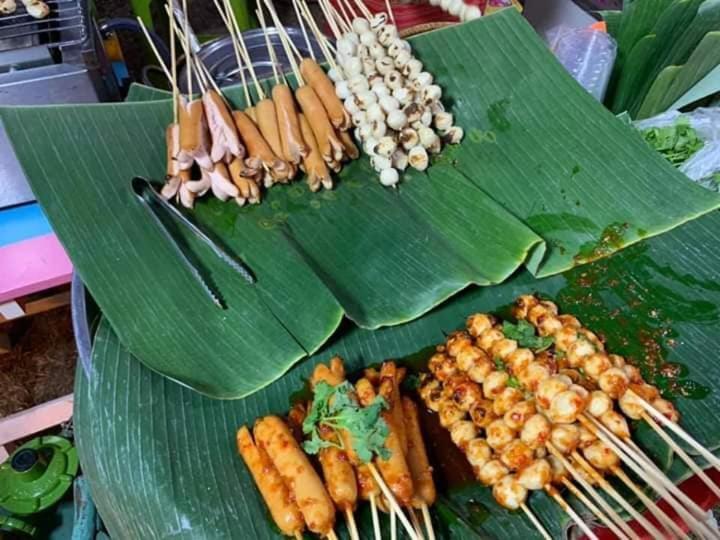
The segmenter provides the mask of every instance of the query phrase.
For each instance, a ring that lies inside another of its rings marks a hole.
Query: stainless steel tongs
[[[144,207],[149,213],[166,238],[174,248],[183,263],[210,298],[214,304],[223,309],[226,307],[221,299],[220,295],[211,287],[203,276],[200,268],[188,256],[158,215],[157,210],[161,208],[174,220],[191,231],[193,235],[209,247],[215,255],[241,276],[249,283],[254,284],[256,280],[246,265],[229,254],[180,211],[167,201],[156,191],[151,182],[142,177],[135,177],[132,181],[132,187],[133,191]]]

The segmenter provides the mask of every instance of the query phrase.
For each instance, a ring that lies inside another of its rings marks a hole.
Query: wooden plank
[[[4,304],[0,304],[0,324],[7,321],[37,314],[70,304],[71,298],[70,285],[61,285],[41,292],[26,296]],[[9,306],[13,309],[2,309]]]
[[[43,298],[27,302],[25,305],[25,314],[28,316],[47,311],[60,307],[68,305],[70,303],[71,295],[70,290],[66,290]]]
[[[69,394],[51,401],[41,404],[21,412],[11,415],[0,420],[0,446],[58,425],[70,419],[73,411],[73,395]]]
[[[11,348],[11,342],[9,334],[6,333],[0,330],[0,354],[4,354],[10,352]]]

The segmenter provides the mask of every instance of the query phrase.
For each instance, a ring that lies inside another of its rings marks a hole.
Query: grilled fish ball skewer
[[[238,450],[246,464],[276,524],[283,534],[296,537],[296,533],[302,533],[305,527],[302,514],[289,492],[288,488],[267,454],[255,444],[247,427],[243,426],[237,433],[237,440]]]
[[[318,534],[325,535],[329,534],[333,529],[335,521],[335,509],[333,503],[322,482],[293,436],[288,427],[281,419],[275,416],[269,416],[257,421],[254,430],[255,438],[261,448],[265,450],[290,490],[305,520],[308,529]]]

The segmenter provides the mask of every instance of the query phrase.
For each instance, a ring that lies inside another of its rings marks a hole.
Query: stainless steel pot
[[[217,83],[222,86],[240,83],[240,75],[230,36],[224,36],[201,45],[198,56],[204,63]],[[253,67],[259,80],[273,76],[272,65],[267,47],[264,34],[262,29],[254,29],[243,33],[243,37]],[[289,71],[291,66],[283,49],[277,29],[273,27],[268,27],[267,32],[275,51],[279,66],[281,71]],[[286,29],[292,41],[303,56],[309,56],[310,50],[300,29],[295,27],[287,27]],[[309,33],[309,41],[316,58],[322,59],[322,53],[319,45],[314,37]],[[186,85],[187,77],[184,65],[178,78],[181,91],[187,91]],[[250,80],[249,70],[245,69],[245,77]]]

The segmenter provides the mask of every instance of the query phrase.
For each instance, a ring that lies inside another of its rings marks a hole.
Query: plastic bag
[[[641,131],[654,127],[672,126],[680,119],[688,121],[690,125],[697,133],[704,143],[703,147],[677,168],[692,180],[709,189],[720,192],[720,106],[712,108],[700,108],[688,113],[681,113],[677,111],[669,111],[648,119],[635,122],[634,127]]]

